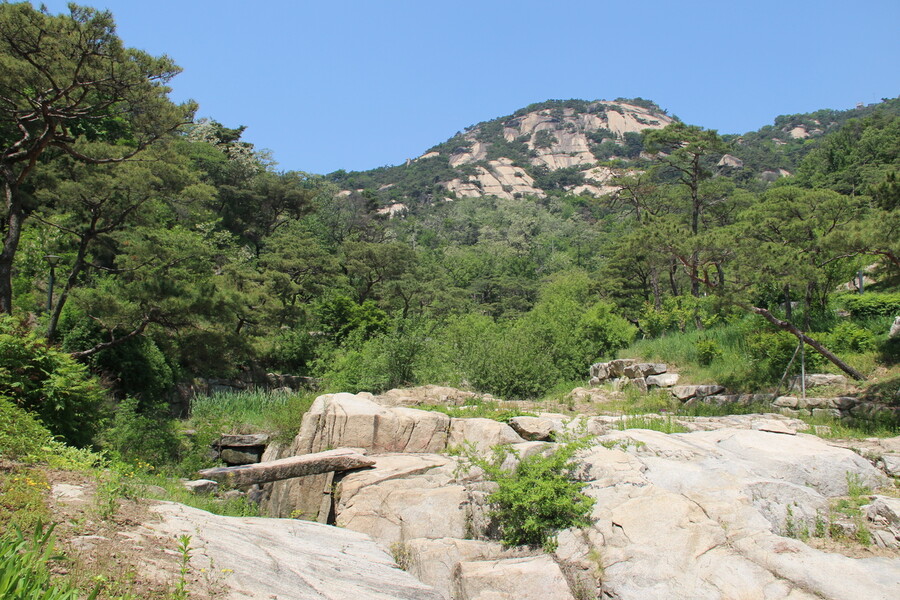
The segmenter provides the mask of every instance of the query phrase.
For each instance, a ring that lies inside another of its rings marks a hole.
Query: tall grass
[[[678,366],[682,383],[704,383],[714,381],[725,385],[731,389],[743,389],[744,382],[755,380],[751,362],[748,358],[747,335],[754,329],[754,323],[743,320],[704,330],[692,330],[681,333],[670,333],[657,338],[639,340],[618,354],[622,357],[659,361]],[[704,343],[717,349],[719,353],[705,365],[700,350]]]
[[[648,415],[630,415],[622,418],[617,424],[617,428],[622,431],[629,429],[644,429],[656,431],[668,434],[675,433],[685,433],[691,430],[675,421],[672,416],[659,417]]]
[[[262,390],[219,392],[206,396],[198,396],[193,399],[191,405],[191,422],[195,424],[200,423],[215,423],[229,428],[235,433],[262,432],[276,433],[292,429],[294,434],[299,428],[303,415],[310,407],[315,397],[315,393],[281,393]]]
[[[874,437],[885,438],[900,435],[900,424],[884,420],[855,420],[849,423],[840,420],[830,416],[799,416],[809,426],[803,433],[811,433],[823,438],[836,439],[861,439]]]
[[[38,523],[32,536],[26,537],[17,527],[6,533],[0,540],[0,598],[7,600],[77,600],[84,597],[83,593],[67,584],[51,582],[49,563],[60,558],[53,553],[52,526],[47,528]],[[93,600],[99,591],[99,586],[86,599]]]

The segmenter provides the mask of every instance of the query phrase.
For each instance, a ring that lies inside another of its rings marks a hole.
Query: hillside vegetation
[[[22,3],[0,7],[0,50],[5,62],[0,88],[12,101],[0,109],[0,159],[8,201],[3,210],[4,250],[0,262],[0,306],[4,311],[0,393],[41,418],[50,431],[79,446],[96,446],[117,439],[101,431],[117,422],[163,426],[178,386],[213,378],[259,380],[266,371],[308,377],[323,390],[359,391],[426,383],[452,384],[507,398],[537,398],[582,383],[590,363],[617,353],[654,355],[745,390],[774,385],[800,337],[822,367],[877,382],[886,401],[896,402],[897,342],[886,339],[900,281],[900,193],[897,182],[900,99],[858,109],[778,117],[773,125],[735,138],[684,123],[645,99],[547,101],[469,128],[405,165],[323,176],[275,170],[269,157],[242,139],[243,127],[193,119],[194,105],[175,106],[164,83],[179,71],[171,61],[122,48],[109,14],[81,8],[61,17],[41,13]],[[65,52],[49,45],[26,57],[21,50],[47,31],[67,41]],[[866,294],[855,299],[852,281],[862,269],[869,277]],[[97,61],[86,40],[109,45],[110,54]],[[65,385],[85,372],[96,377],[73,392]],[[89,82],[78,74],[89,67],[99,75]],[[673,339],[681,340],[677,357],[667,351]],[[103,73],[117,84],[97,87]]]

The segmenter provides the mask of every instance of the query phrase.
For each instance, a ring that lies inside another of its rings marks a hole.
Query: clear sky
[[[172,82],[174,100],[195,99],[200,105],[199,115],[213,118],[228,126],[247,125],[244,139],[272,151],[279,169],[326,173],[339,169],[360,170],[404,162],[468,126],[546,99],[609,99],[639,96],[650,99],[687,122],[729,133],[742,133],[771,123],[776,116],[826,108],[845,109],[900,94],[900,0],[762,0],[544,1],[324,0],[81,0],[82,4],[112,10],[125,45],[172,57],[185,70]],[[66,11],[63,0],[43,0],[52,13]]]

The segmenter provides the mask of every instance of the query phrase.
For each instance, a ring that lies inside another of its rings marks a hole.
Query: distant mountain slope
[[[757,131],[748,132],[742,135],[724,135],[725,139],[733,143],[732,154],[742,161],[744,168],[755,174],[767,179],[777,178],[780,169],[791,173],[795,172],[804,156],[817,147],[825,135],[838,129],[851,119],[865,118],[877,110],[900,115],[900,98],[895,99],[885,99],[881,102],[843,111],[824,109],[809,113],[782,115],[775,118],[773,125],[764,126]]]
[[[654,103],[639,99],[610,101],[554,100],[532,105],[509,115],[475,125],[403,165],[351,173],[337,171],[327,177],[348,191],[369,190],[377,195],[381,203],[388,205],[393,202],[426,202],[435,198],[475,197],[490,195],[507,198],[526,195],[541,197],[554,188],[578,193],[604,194],[603,184],[610,174],[609,169],[594,169],[602,160],[637,158],[642,151],[640,131],[650,128],[663,128],[674,120]]]
[[[639,166],[644,160],[641,131],[665,127],[676,120],[656,104],[643,98],[628,99],[620,98],[614,101],[553,100],[531,105],[512,114],[474,125],[401,165],[360,172],[338,171],[326,176],[349,194],[364,193],[385,213],[396,214],[412,206],[442,199],[489,196],[508,198],[530,196],[539,198],[554,193],[601,196],[613,190],[606,184],[618,169]],[[718,166],[737,181],[764,183],[794,173],[802,158],[819,143],[825,134],[840,127],[850,119],[864,117],[879,109],[900,114],[900,98],[846,111],[827,110],[777,117],[772,125],[741,135],[724,135],[732,148]]]

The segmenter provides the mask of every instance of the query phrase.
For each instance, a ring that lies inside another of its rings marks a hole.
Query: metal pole
[[[50,272],[48,289],[47,302],[47,311],[48,313],[52,312],[53,294],[53,290],[55,279],[55,265],[51,263],[50,266]]]
[[[862,270],[858,270],[858,293],[863,295],[864,291],[864,274]]]
[[[801,381],[802,397],[805,401],[806,397],[806,391],[805,368],[805,342],[801,339]]]

